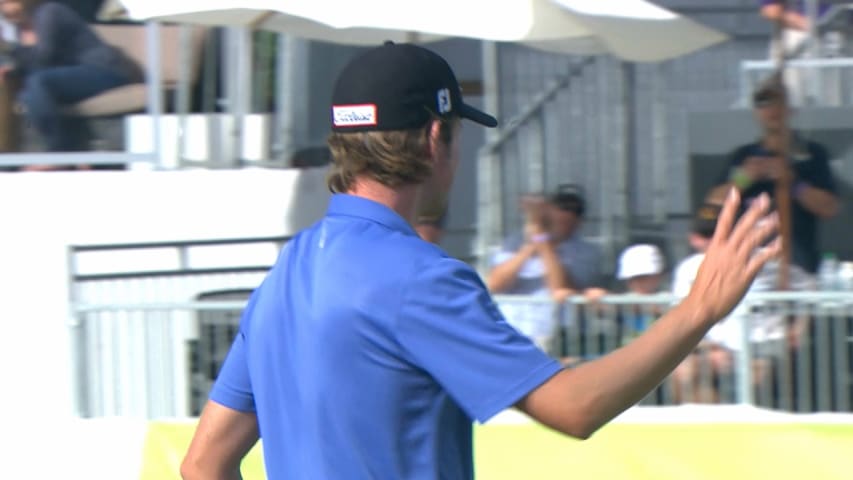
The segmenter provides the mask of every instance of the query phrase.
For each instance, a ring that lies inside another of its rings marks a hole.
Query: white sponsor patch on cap
[[[452,105],[451,101],[450,92],[448,88],[444,88],[437,91],[437,100],[438,110],[439,114],[444,114],[449,113],[452,109]]]
[[[375,104],[362,104],[360,105],[347,105],[333,106],[333,124],[337,127],[345,127],[364,126],[377,125],[377,109]]]

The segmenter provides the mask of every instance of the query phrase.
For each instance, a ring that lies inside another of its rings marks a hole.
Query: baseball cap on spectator
[[[620,280],[626,280],[637,276],[652,275],[663,273],[664,267],[664,261],[663,256],[660,250],[657,246],[649,244],[638,244],[630,247],[623,251],[619,259],[617,277]]]
[[[451,68],[441,56],[419,45],[387,43],[361,54],[344,67],[336,82],[333,93],[331,114],[332,130],[339,133],[414,129],[422,127],[435,116],[442,117],[458,116],[488,127],[495,127],[498,123],[495,118],[463,102],[460,86]]]
[[[549,201],[562,210],[566,211],[573,212],[579,216],[583,216],[585,209],[585,202],[582,190],[579,186],[570,184],[559,185],[556,191],[549,197]]]
[[[710,203],[705,203],[696,211],[691,228],[692,232],[704,238],[712,238],[715,230],[717,222],[721,209],[721,205]]]

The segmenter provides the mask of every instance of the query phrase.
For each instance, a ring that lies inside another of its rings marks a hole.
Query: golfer
[[[381,479],[472,479],[472,421],[482,422],[512,406],[553,429],[582,440],[651,391],[692,351],[712,325],[738,303],[759,268],[779,251],[779,245],[758,249],[775,232],[777,220],[766,216],[768,198],[757,200],[736,226],[732,223],[740,200],[734,191],[727,199],[713,240],[689,295],[636,340],[607,356],[567,370],[506,323],[474,269],[419,237],[411,225],[418,216],[441,216],[458,163],[462,119],[495,128],[496,119],[463,103],[457,80],[447,63],[435,53],[414,45],[389,43],[360,55],[345,67],[334,86],[329,144],[334,158],[328,185],[334,193],[324,218],[286,243],[277,262],[247,303],[238,333],[210,395],[181,468],[184,479],[237,479],[242,458],[261,437],[268,479],[336,480]]]

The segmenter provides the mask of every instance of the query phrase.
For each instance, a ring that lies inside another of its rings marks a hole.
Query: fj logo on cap
[[[367,126],[377,125],[376,105],[372,104],[364,104],[360,105],[350,105],[332,106],[334,127],[344,127]]]
[[[437,95],[437,100],[438,110],[439,114],[444,114],[449,113],[452,109],[452,105],[451,100],[450,93],[449,89],[446,88],[438,90]]]

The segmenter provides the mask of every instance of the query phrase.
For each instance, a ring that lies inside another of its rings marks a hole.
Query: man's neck
[[[353,195],[368,199],[384,205],[390,208],[396,212],[408,222],[413,225],[416,210],[418,187],[410,185],[396,188],[392,188],[382,184],[371,178],[357,178],[354,184],[347,193]]]
[[[775,152],[780,152],[790,147],[790,143],[791,135],[784,132],[770,131],[766,132],[761,141],[763,147],[768,150]]]

